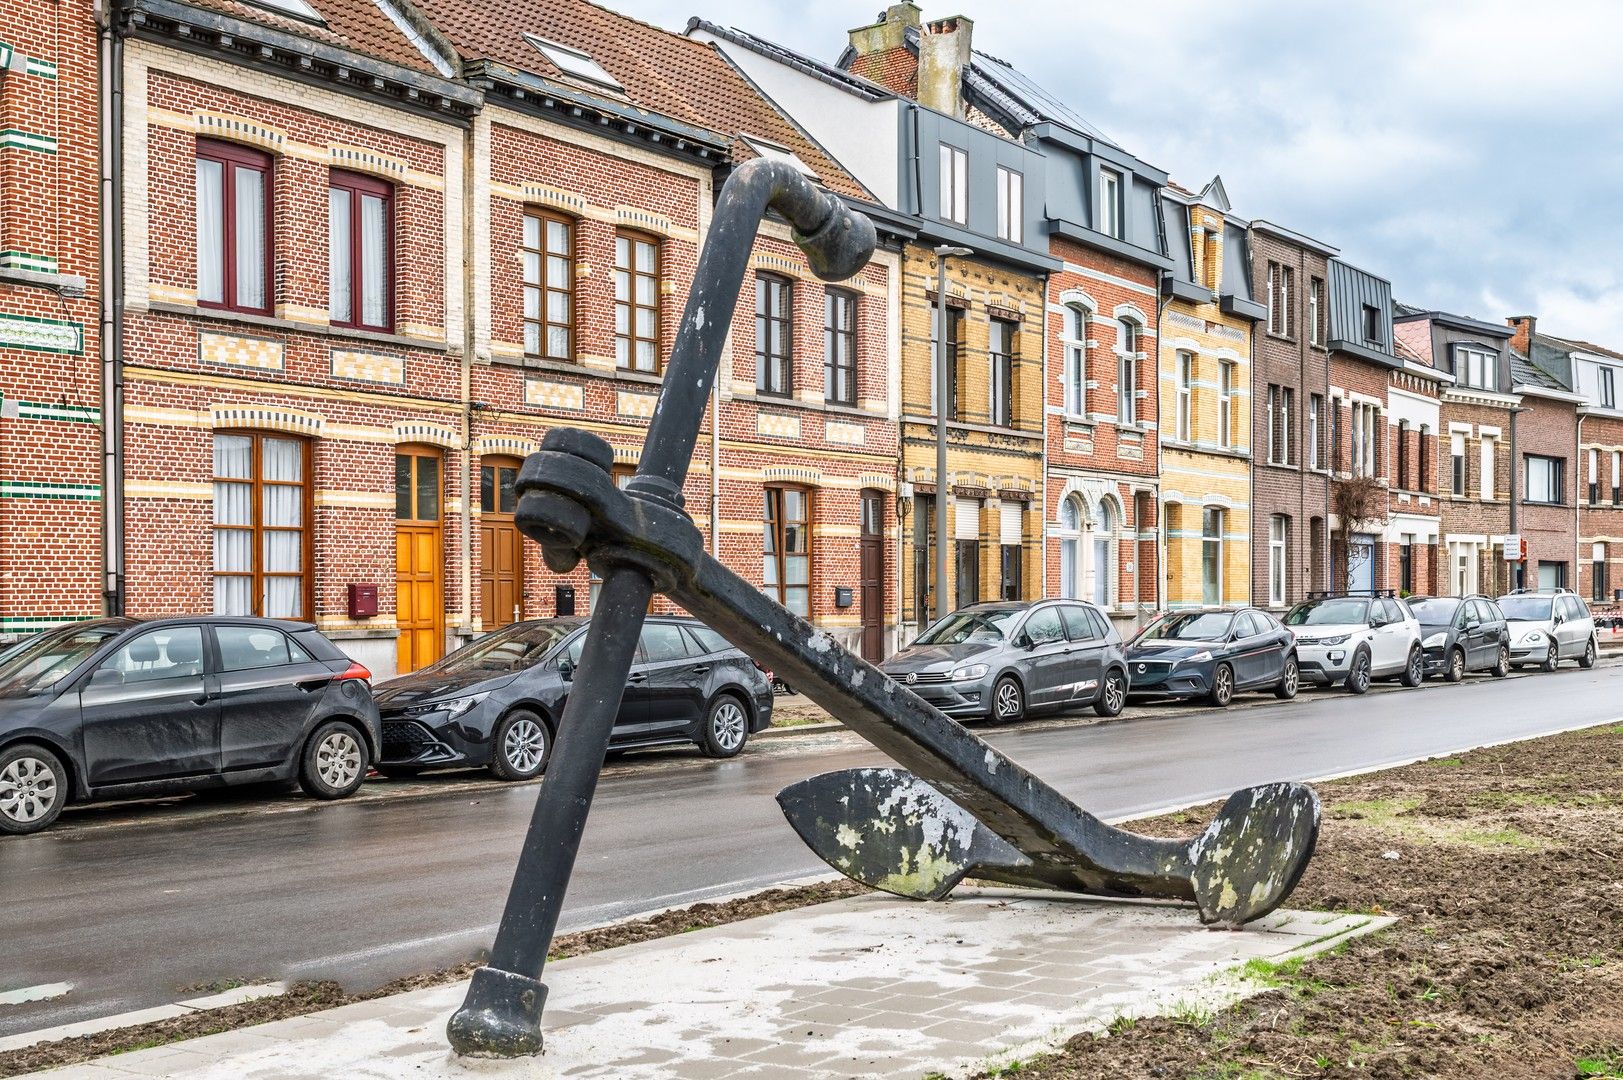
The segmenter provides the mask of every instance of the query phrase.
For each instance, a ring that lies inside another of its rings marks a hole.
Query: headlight
[[[1202,650],[1183,659],[1178,663],[1203,663],[1211,660],[1213,654],[1208,650]]]
[[[984,677],[989,670],[986,664],[972,664],[956,668],[951,675],[952,681],[966,681],[978,679]]]
[[[1349,639],[1350,635],[1339,635],[1330,637],[1320,638],[1315,644],[1322,646],[1336,646],[1345,644]]]
[[[1521,639],[1521,643],[1532,645],[1540,643],[1544,636],[1542,632],[1537,630],[1531,630]]]
[[[1446,632],[1437,632],[1423,639],[1422,644],[1423,648],[1439,648],[1444,645],[1447,636]]]
[[[465,714],[482,701],[488,696],[489,691],[441,701],[420,707],[414,712],[443,712],[448,718],[453,719]]]

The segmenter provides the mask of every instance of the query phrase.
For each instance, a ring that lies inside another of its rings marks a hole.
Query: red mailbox
[[[348,594],[348,616],[352,619],[362,619],[375,617],[378,612],[377,586],[373,584],[364,584],[352,583],[347,586]]]

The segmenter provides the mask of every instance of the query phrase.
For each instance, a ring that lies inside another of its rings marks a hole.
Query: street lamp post
[[[934,249],[938,264],[937,299],[935,319],[936,409],[937,417],[936,452],[936,605],[934,614],[938,619],[945,611],[943,604],[947,587],[949,561],[947,543],[949,517],[947,496],[950,490],[948,471],[947,399],[951,369],[947,349],[946,256],[972,256],[973,250],[962,246],[940,245]]]

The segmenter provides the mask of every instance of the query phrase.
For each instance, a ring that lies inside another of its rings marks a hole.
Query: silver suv
[[[1577,595],[1561,588],[1552,592],[1521,590],[1500,597],[1498,603],[1509,625],[1512,666],[1519,669],[1525,664],[1536,664],[1544,671],[1554,671],[1561,660],[1575,660],[1585,669],[1595,666],[1598,653],[1595,625],[1591,612]]]
[[[1121,713],[1127,698],[1128,680],[1120,635],[1096,606],[1075,600],[1047,600],[1035,602],[998,602],[973,605],[957,610],[929,626],[914,642],[881,664],[881,670],[947,715],[960,718],[989,717],[1000,722],[1011,722],[1040,709],[1090,704],[1100,716],[1112,717]]]
[[[1283,621],[1295,634],[1301,680],[1325,686],[1343,685],[1352,694],[1364,694],[1374,678],[1398,677],[1406,688],[1420,686],[1424,675],[1420,624],[1403,600],[1389,594],[1351,595],[1317,593],[1289,611]]]

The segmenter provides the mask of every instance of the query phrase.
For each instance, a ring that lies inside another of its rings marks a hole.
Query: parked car
[[[1295,633],[1302,678],[1324,686],[1343,685],[1352,694],[1364,694],[1374,678],[1398,677],[1406,688],[1419,686],[1424,679],[1420,624],[1402,600],[1388,593],[1368,595],[1317,593],[1288,611],[1283,623]]]
[[[1250,608],[1167,613],[1150,623],[1126,647],[1131,696],[1186,698],[1203,697],[1218,707],[1226,707],[1238,691],[1268,689],[1281,699],[1294,698],[1300,684],[1295,635],[1266,612]]]
[[[1490,598],[1475,595],[1464,597],[1409,597],[1407,603],[1421,624],[1425,676],[1442,675],[1448,682],[1459,682],[1467,672],[1491,671],[1497,677],[1507,677],[1511,668],[1510,633],[1504,614]]]
[[[378,686],[377,696],[383,724],[383,753],[377,768],[387,776],[402,776],[440,767],[487,767],[499,780],[516,781],[533,778],[545,771],[589,624],[586,617],[520,621],[484,636],[431,665]],[[612,735],[611,750],[693,742],[710,757],[729,758],[743,750],[749,735],[770,726],[774,692],[764,672],[714,630],[691,618],[651,617],[645,622]]]
[[[1006,601],[972,605],[955,611],[929,626],[914,641],[881,664],[879,668],[949,716],[1015,721],[1036,710],[1090,704],[1101,717],[1117,716],[1126,704],[1128,680],[1120,635],[1096,606],[1075,600],[1033,602]]]
[[[1526,664],[1535,663],[1545,672],[1554,671],[1561,660],[1574,659],[1585,669],[1594,667],[1599,654],[1594,622],[1588,608],[1577,595],[1567,590],[1545,591],[1521,590],[1500,597],[1497,602],[1509,623],[1511,666],[1519,670]]]
[[[366,671],[309,625],[278,620],[213,616],[187,616],[144,620],[121,618],[90,620],[42,633],[0,659],[0,833],[31,833],[51,825],[66,803],[245,784],[298,782],[312,797],[338,799],[356,791],[381,747],[381,730]]]

